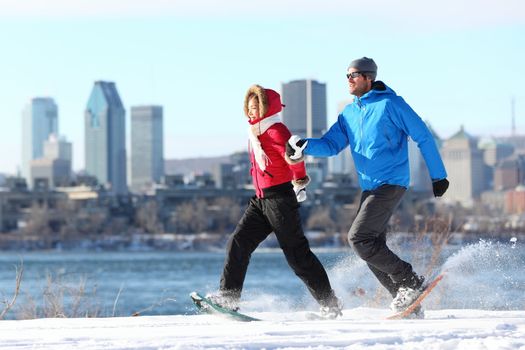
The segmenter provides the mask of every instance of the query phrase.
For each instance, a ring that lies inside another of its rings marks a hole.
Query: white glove
[[[296,195],[297,199],[298,202],[302,202],[306,200],[307,199],[306,190],[306,186],[310,183],[310,179],[308,175],[307,174],[304,178],[295,180],[292,181],[294,191]]]
[[[300,189],[296,189],[294,186],[294,192],[295,190],[297,200],[298,202],[302,202],[306,200],[307,198],[306,189],[304,188]]]
[[[292,135],[288,141],[286,145],[286,153],[287,159],[291,163],[297,163],[303,161],[304,157],[303,150],[306,148],[308,141],[304,139],[302,139],[297,135]]]

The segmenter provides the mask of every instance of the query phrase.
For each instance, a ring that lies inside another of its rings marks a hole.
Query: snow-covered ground
[[[15,320],[0,321],[0,349],[51,349],[55,350],[76,349],[190,349],[310,349],[314,350],[337,349],[466,349],[518,349],[525,350],[525,258],[521,245],[511,240],[510,244],[481,241],[464,247],[425,274],[431,276],[444,271],[445,277],[424,302],[426,318],[422,320],[387,320],[389,299],[377,293],[379,286],[361,260],[350,257],[340,260],[328,270],[333,287],[345,303],[344,316],[335,320],[319,321],[306,320],[306,310],[315,310],[317,306],[310,296],[301,295],[296,289],[296,303],[290,303],[290,295],[285,293],[269,293],[259,286],[272,278],[277,280],[277,287],[287,283],[286,274],[274,264],[252,265],[251,281],[241,303],[242,312],[264,320],[246,323],[229,320],[218,316],[187,314],[195,311],[187,294],[179,296],[180,312],[171,316],[157,316]],[[190,270],[190,275],[170,276],[172,280],[180,281],[179,290],[203,286],[219,274],[205,274],[209,266],[222,264],[215,258],[205,265],[206,260],[198,256],[196,261],[187,256],[181,261],[172,262],[162,271],[162,278],[154,274],[152,279],[145,279],[147,284],[164,283],[171,266],[188,266],[202,268],[198,271]],[[105,279],[117,278],[125,264]],[[103,260],[104,266],[109,266],[112,260]],[[142,293],[146,286],[140,282]],[[101,268],[89,265],[94,270]],[[135,276],[134,281],[143,281]],[[146,271],[156,271],[150,267]]]
[[[265,321],[248,323],[233,321],[210,315],[190,315],[81,319],[44,319],[17,321],[0,321],[0,349],[52,349],[56,350],[69,349],[271,349],[423,349],[525,349],[525,311],[495,311],[456,309],[426,311],[426,319],[393,321],[384,320],[389,313],[388,309],[355,308],[345,310],[343,318],[327,321],[308,321],[304,312],[282,313],[275,312],[251,314]]]

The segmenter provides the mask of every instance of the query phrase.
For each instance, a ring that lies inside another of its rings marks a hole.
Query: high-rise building
[[[230,157],[231,161],[234,165],[232,170],[235,184],[237,188],[253,188],[252,179],[250,175],[250,171],[251,165],[249,153],[246,151],[242,151],[234,153]]]
[[[231,163],[219,163],[214,166],[212,170],[212,175],[217,188],[224,189],[235,189],[237,185],[235,181],[234,170],[235,165]]]
[[[491,167],[495,167],[500,161],[514,154],[514,146],[510,144],[501,142],[493,138],[487,138],[480,141],[478,146],[484,153],[484,160],[487,165]]]
[[[346,147],[336,156],[328,158],[328,163],[329,173],[334,174],[344,174],[349,177],[354,184],[358,183],[357,175],[353,159],[351,152],[350,147]],[[338,114],[342,113],[342,112],[347,105],[353,103],[353,98],[348,100],[342,101],[338,104],[337,108]]]
[[[307,79],[305,80],[297,80],[282,84],[282,101],[285,106],[282,113],[283,122],[289,129],[292,134],[296,134],[302,137],[321,137],[327,129],[327,109],[326,84],[320,83],[314,80]],[[327,176],[327,168],[328,163],[326,158],[317,158],[307,157],[306,162],[308,165],[308,172],[312,180],[312,185],[318,184]]]
[[[63,135],[59,137],[55,134],[51,134],[48,139],[44,143],[44,157],[54,159],[59,159],[66,160],[72,163],[72,145],[70,141],[69,143]]]
[[[510,157],[514,154],[514,147],[510,144],[500,142],[491,137],[481,139],[478,144],[478,147],[482,150],[485,164],[485,189],[497,189],[504,185],[505,181],[496,184],[496,170],[498,169],[498,165],[504,160]],[[500,169],[505,173],[504,169],[508,169],[508,164],[506,164]],[[503,179],[505,177],[497,179],[498,181]]]
[[[520,185],[523,186],[525,183],[525,155],[521,154],[516,154],[498,162],[494,168],[494,172],[493,191],[504,191],[515,188]]]
[[[471,136],[461,127],[460,131],[445,141],[441,150],[443,160],[450,182],[450,186],[445,196],[446,198],[457,201],[467,206],[471,206],[475,199],[479,198],[484,186],[484,168],[483,153],[478,147],[478,143],[477,139]]]
[[[282,99],[284,106],[282,114],[284,124],[288,127],[292,134],[296,134],[302,137],[320,137],[327,129],[327,111],[326,84],[320,83],[314,80],[296,80],[282,85]]]
[[[96,81],[90,94],[85,113],[85,149],[86,171],[97,178],[98,182],[106,187],[112,194],[123,194],[127,192],[126,173],[125,110],[114,82]]]
[[[58,109],[56,104],[52,98],[32,98],[28,104],[24,108],[22,115],[22,175],[29,184],[31,177],[31,160],[43,157],[44,146],[44,142],[48,139],[49,135],[58,133]]]
[[[160,183],[161,179],[164,175],[163,136],[163,110],[162,106],[138,106],[131,108],[131,186],[134,191],[147,191],[154,183]]]
[[[353,180],[357,180],[357,177],[355,175],[355,168],[352,155],[349,147],[344,148],[337,156],[331,157],[328,159],[329,173],[334,174],[346,174],[350,176]]]
[[[51,134],[46,142],[44,142],[44,152],[43,157],[31,161],[31,183],[33,188],[42,180],[46,180],[47,187],[52,189],[58,186],[67,186],[70,184],[71,176],[72,154],[72,144],[66,141],[64,137],[58,138],[55,134]]]

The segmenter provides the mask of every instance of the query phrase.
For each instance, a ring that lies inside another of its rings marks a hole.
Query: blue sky
[[[409,0],[394,3],[386,0],[355,1],[243,0],[222,1],[110,0],[0,0],[0,42],[2,48],[0,58],[1,147],[0,172],[15,173],[21,162],[21,111],[31,97],[47,96],[54,98],[59,108],[59,132],[73,142],[75,171],[84,168],[84,111],[94,80],[114,81],[126,108],[128,130],[130,107],[143,104],[159,104],[164,106],[165,158],[225,155],[245,148],[247,124],[242,111],[244,92],[254,82],[280,91],[281,83],[296,79],[312,78],[327,84],[329,125],[336,120],[338,104],[349,98],[345,73],[349,61],[362,56],[373,57],[379,67],[378,77],[403,96],[424,120],[428,120],[441,137],[449,137],[463,125],[470,133],[478,135],[503,135],[511,131],[511,97],[515,98],[517,132],[525,134],[525,7],[519,0],[501,0],[496,7],[493,1],[443,1],[432,3]]]

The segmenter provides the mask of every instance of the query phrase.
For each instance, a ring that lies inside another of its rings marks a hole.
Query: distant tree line
[[[108,206],[92,205],[80,205],[74,201],[65,199],[57,201],[52,208],[46,203],[34,204],[28,211],[25,223],[13,233],[20,237],[34,237],[43,240],[64,240],[71,238],[116,235],[171,233],[190,234],[205,232],[215,234],[228,234],[232,232],[242,215],[246,204],[232,198],[195,199],[180,203],[167,210],[154,197],[135,200],[128,198],[116,199]],[[481,205],[468,209],[458,206],[439,206],[439,201],[427,200],[415,200],[408,195],[395,212],[391,222],[392,230],[416,233],[430,221],[438,218],[449,223],[451,232],[462,232],[464,225],[472,215],[482,218],[488,218],[492,220],[480,220],[479,232],[497,235],[517,230],[508,226],[504,220],[495,220],[494,211]],[[306,201],[300,208],[304,229],[328,234],[337,233],[345,234],[350,228],[359,204],[359,196],[350,204],[316,204]]]

